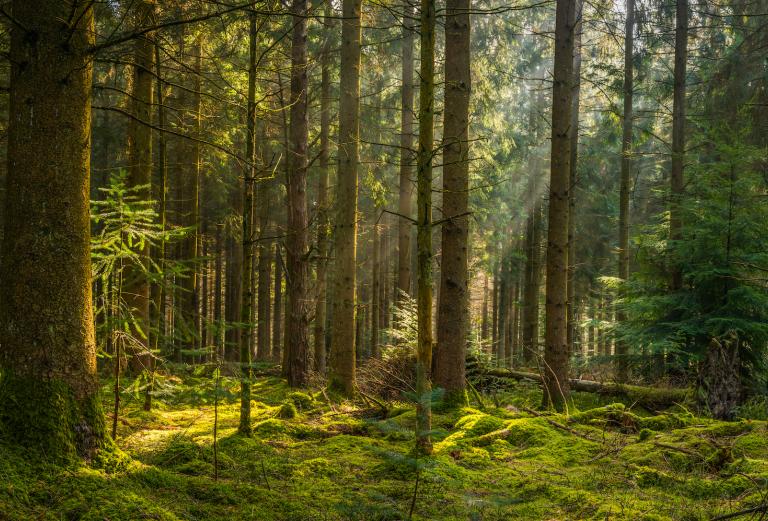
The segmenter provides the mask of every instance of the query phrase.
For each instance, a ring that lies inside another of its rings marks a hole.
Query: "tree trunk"
[[[251,366],[252,341],[253,287],[253,240],[255,236],[253,227],[254,207],[254,189],[256,174],[255,162],[256,158],[256,69],[258,57],[257,48],[258,27],[256,14],[252,10],[249,14],[249,54],[248,91],[246,125],[246,160],[250,163],[245,165],[243,186],[242,245],[243,258],[242,267],[242,282],[243,286],[240,321],[242,329],[240,336],[239,357],[241,372],[241,402],[238,432],[244,435],[251,435],[251,412],[250,408],[251,394],[250,388],[252,375]]]
[[[681,240],[682,226],[682,220],[680,206],[684,191],[684,183],[686,96],[686,78],[688,26],[688,0],[677,0],[676,11],[673,102],[672,142],[672,153],[670,178],[671,188],[671,194],[669,206],[670,216],[669,228],[672,254],[671,261],[671,289],[675,291],[682,288],[682,273],[674,253],[676,241]]]
[[[399,193],[398,210],[400,214],[398,221],[398,255],[397,278],[398,300],[401,294],[411,294],[411,256],[412,222],[406,218],[412,215],[412,203],[413,183],[411,179],[413,155],[412,148],[413,144],[414,84],[414,33],[413,28],[408,26],[413,15],[413,8],[409,2],[403,2],[404,15],[402,47],[402,65],[400,158]]]
[[[317,236],[316,240],[317,258],[316,268],[317,286],[317,294],[315,312],[314,339],[314,368],[316,372],[322,375],[326,373],[326,360],[325,331],[327,291],[327,274],[329,250],[329,234],[328,201],[330,158],[331,96],[331,67],[332,35],[334,27],[330,2],[325,5],[324,21],[326,33],[321,58],[320,129],[320,148],[317,203]]]
[[[272,319],[272,359],[277,362],[282,361],[282,314],[283,308],[282,297],[283,263],[280,250],[280,245],[276,243],[275,246],[274,265],[275,263],[273,312]]]
[[[443,140],[443,213],[446,220],[442,226],[442,249],[440,277],[441,291],[437,321],[437,346],[435,357],[433,380],[436,386],[445,389],[444,402],[450,405],[467,403],[465,388],[465,367],[466,349],[469,333],[468,242],[469,228],[468,208],[469,180],[469,105],[471,88],[470,65],[470,0],[447,0],[445,27],[445,106]]]
[[[71,3],[12,1],[13,18],[21,27],[12,24],[10,54],[11,76],[3,255],[0,265],[0,347],[0,419],[4,432],[28,450],[54,461],[93,457],[104,443],[106,436],[98,390],[91,290],[89,199],[92,58],[87,49],[94,44],[93,3],[82,0]],[[70,18],[72,8],[79,14],[71,27],[61,21]]]
[[[381,316],[381,249],[381,233],[379,224],[374,224],[372,229],[373,233],[372,291],[371,302],[371,352],[378,355],[379,333],[379,327]]]
[[[432,268],[433,257],[432,244],[432,171],[434,128],[434,65],[435,43],[435,0],[421,0],[420,49],[419,135],[417,160],[417,287],[418,337],[416,358],[417,438],[417,448],[422,453],[431,453],[432,448],[429,432],[431,428],[431,391],[430,370],[432,366],[433,328],[432,319],[433,291]]]
[[[618,272],[619,279],[626,282],[629,276],[629,242],[631,167],[631,160],[633,133],[633,47],[634,25],[634,0],[627,0],[626,5],[625,47],[624,54],[624,83],[623,87],[624,101],[624,110],[622,130],[622,147],[619,216],[619,242],[618,251],[619,255]],[[627,345],[623,342],[618,342],[616,357],[616,378],[618,382],[626,382],[628,377]],[[621,311],[617,317],[620,323],[625,321],[626,317]]]
[[[711,338],[705,357],[699,366],[698,385],[702,392],[701,394],[704,408],[710,412],[713,418],[724,420],[732,420],[735,414],[736,408],[741,402],[742,387],[741,376],[740,348],[738,336],[734,333],[730,333],[721,338]]]
[[[150,126],[152,122],[154,46],[149,33],[134,40],[134,61],[131,94],[131,112],[134,117],[130,120],[128,128],[128,146],[129,174],[127,186],[140,201],[147,201],[151,199],[152,157],[152,132]],[[132,317],[131,335],[135,341],[130,344],[135,347],[130,360],[131,369],[136,375],[149,367],[148,345],[150,326],[150,285],[148,276],[150,249],[146,243],[142,251],[138,252],[141,259],[136,264],[130,263],[125,266],[123,293],[126,305]],[[155,13],[154,1],[142,0],[135,6],[135,29],[140,29],[154,25]]]
[[[484,270],[483,275],[483,297],[481,315],[481,333],[480,337],[483,342],[487,342],[489,335],[489,279],[487,271]]]
[[[526,249],[525,282],[523,293],[523,328],[522,332],[523,354],[523,362],[528,367],[538,365],[539,347],[539,313],[540,309],[539,298],[541,282],[541,243],[542,213],[541,202],[533,195],[536,200],[526,225]],[[534,195],[537,191],[537,184],[534,180],[531,192]]]
[[[568,380],[569,358],[567,339],[567,303],[569,192],[571,132],[571,116],[573,105],[573,57],[576,0],[557,0],[556,11],[552,122],[551,166],[549,200],[546,275],[546,313],[544,374],[545,390],[543,398],[544,406],[562,409],[569,396]]]
[[[576,304],[577,300],[576,283],[576,221],[575,217],[576,201],[576,188],[578,184],[578,170],[577,166],[579,133],[580,82],[582,57],[581,53],[583,0],[577,0],[576,11],[577,24],[574,30],[573,95],[573,105],[571,117],[572,122],[569,179],[570,188],[569,195],[568,251],[568,323],[567,330],[569,351],[574,352],[574,342],[576,335]]]
[[[291,9],[294,24],[292,38],[291,65],[290,121],[287,183],[288,205],[288,218],[286,247],[287,265],[288,311],[286,315],[286,351],[288,355],[288,382],[293,388],[306,386],[310,368],[310,357],[308,341],[309,317],[308,302],[309,264],[308,254],[308,223],[306,193],[306,180],[308,161],[308,127],[307,110],[308,106],[307,45],[307,22],[308,0],[294,0]]]
[[[336,219],[334,227],[334,241],[335,253],[332,300],[333,314],[331,337],[331,353],[329,383],[333,387],[349,397],[354,393],[356,374],[355,317],[356,260],[358,173],[359,153],[359,119],[361,28],[360,16],[362,0],[344,0],[342,7],[343,12],[340,75],[339,136],[338,165],[336,191]]]

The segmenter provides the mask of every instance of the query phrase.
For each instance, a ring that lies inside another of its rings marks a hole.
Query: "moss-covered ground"
[[[573,519],[630,520],[703,520],[763,503],[768,495],[768,433],[765,421],[717,422],[692,416],[680,407],[655,416],[622,404],[603,403],[595,395],[577,395],[568,414],[551,415],[534,410],[540,399],[538,387],[522,385],[508,392],[484,397],[485,405],[434,414],[434,456],[418,460],[412,456],[415,416],[410,404],[391,404],[386,419],[377,404],[336,401],[319,391],[292,392],[279,377],[258,377],[253,387],[253,437],[238,437],[237,381],[223,379],[218,402],[218,479],[215,475],[213,436],[214,410],[212,393],[199,390],[211,387],[210,378],[190,376],[165,387],[165,396],[156,398],[153,412],[141,411],[142,397],[124,393],[117,444],[126,454],[95,466],[64,467],[32,462],[23,449],[0,443],[0,519],[75,520],[381,520],[414,519],[447,520]],[[105,410],[110,410],[108,393],[104,390]]]

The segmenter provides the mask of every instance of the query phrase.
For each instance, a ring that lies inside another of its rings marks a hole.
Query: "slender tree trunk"
[[[332,303],[331,359],[329,379],[330,385],[348,396],[354,394],[356,356],[354,323],[355,319],[356,260],[358,169],[359,157],[359,112],[360,78],[361,28],[360,16],[361,0],[343,0],[340,86],[338,166],[335,203],[337,208],[334,235],[335,254]]]
[[[670,238],[672,253],[671,280],[670,285],[673,292],[682,288],[682,273],[674,252],[676,242],[681,239],[682,227],[682,220],[680,206],[684,191],[684,179],[686,110],[686,84],[688,25],[688,0],[677,0],[676,7],[675,51],[674,64],[673,109],[672,136],[672,155],[670,180],[671,186],[671,194],[669,207],[670,213]]]
[[[382,252],[381,241],[381,232],[379,224],[374,224],[372,229],[373,233],[372,291],[371,306],[371,338],[370,338],[372,354],[378,355],[379,333],[379,325],[381,317],[381,256]]]
[[[310,370],[308,292],[309,277],[308,226],[306,191],[306,180],[308,161],[308,146],[307,91],[308,87],[307,64],[307,22],[308,0],[293,0],[291,11],[294,25],[293,29],[291,55],[291,93],[287,188],[288,198],[288,231],[286,240],[288,304],[286,318],[286,351],[288,355],[288,382],[293,387],[302,387],[306,385]]]
[[[577,24],[574,31],[573,94],[573,105],[571,117],[572,121],[569,180],[570,187],[569,196],[568,249],[568,324],[567,329],[569,350],[573,352],[576,333],[576,324],[577,320],[576,311],[577,296],[576,279],[576,221],[575,217],[576,205],[576,188],[578,184],[578,150],[579,132],[581,69],[582,57],[581,53],[583,0],[577,0],[576,15]]]
[[[489,335],[489,279],[487,271],[484,270],[483,277],[483,298],[481,316],[481,333],[480,337],[483,342],[487,342]]]
[[[498,259],[495,261],[493,286],[492,301],[491,335],[492,335],[490,351],[492,354],[496,352],[498,339],[499,309],[499,292],[500,280],[499,273],[500,271],[498,267],[500,263]]]
[[[538,365],[537,359],[539,355],[539,323],[540,305],[539,301],[541,282],[541,252],[542,210],[540,200],[534,195],[535,200],[533,209],[527,220],[525,244],[526,248],[525,281],[523,292],[523,327],[522,336],[524,364],[529,367]],[[531,193],[536,194],[536,183],[532,182],[533,188]]]
[[[12,14],[18,25],[11,25],[10,63],[11,67],[9,121],[3,251],[0,266],[0,422],[6,435],[28,450],[53,461],[93,457],[107,438],[98,390],[91,287],[89,202],[92,58],[87,52],[94,42],[93,2],[76,0],[71,3],[12,1]],[[71,27],[63,23],[73,11],[78,13]]]
[[[314,370],[321,375],[326,373],[326,358],[325,333],[327,290],[327,274],[329,250],[329,234],[328,201],[330,158],[331,94],[331,54],[333,41],[331,35],[334,28],[330,1],[325,6],[324,21],[326,34],[321,57],[321,73],[320,116],[321,120],[320,133],[320,148],[317,205],[317,263],[316,267],[317,287],[314,333]]]
[[[413,182],[411,178],[412,174],[413,151],[414,77],[414,31],[409,27],[410,19],[413,15],[413,8],[407,0],[403,6],[404,12],[402,49],[401,124],[399,190],[398,210],[400,214],[398,221],[398,254],[397,277],[398,301],[402,294],[411,294],[411,256],[412,222],[406,218],[412,216],[412,204]]]
[[[243,192],[242,239],[243,260],[242,265],[242,280],[243,288],[241,310],[241,327],[239,356],[241,371],[241,402],[238,432],[244,435],[251,435],[251,380],[252,376],[251,365],[252,342],[253,286],[253,240],[255,236],[253,223],[254,211],[254,188],[257,172],[255,167],[256,155],[256,69],[258,57],[257,48],[258,28],[256,12],[249,12],[250,27],[249,34],[249,59],[246,144],[246,159],[249,163],[244,168]]]
[[[273,312],[272,319],[273,324],[272,329],[272,360],[277,361],[282,361],[282,313],[283,309],[282,296],[283,266],[280,249],[280,245],[276,243],[275,248],[274,263],[275,263]]]
[[[417,158],[417,264],[418,271],[417,284],[418,340],[417,347],[416,364],[417,427],[416,432],[418,450],[423,453],[431,453],[432,448],[429,433],[431,429],[431,385],[430,370],[432,366],[433,330],[432,320],[433,292],[432,267],[433,258],[432,243],[432,172],[434,129],[434,66],[435,44],[435,0],[421,0],[420,49],[419,136]]]
[[[222,300],[223,278],[223,234],[224,224],[216,224],[216,235],[215,242],[216,246],[215,269],[214,296],[213,304],[214,308],[213,319],[215,326],[215,336],[214,343],[216,351],[215,361],[218,361],[223,355],[222,330]]]
[[[498,321],[497,330],[496,349],[495,353],[496,357],[496,362],[499,367],[504,367],[506,359],[506,332],[508,327],[509,287],[508,271],[505,269],[506,259],[509,253],[505,249],[499,262],[499,273],[498,277],[499,281],[498,298]]]
[[[567,340],[567,305],[569,193],[571,130],[571,116],[573,105],[573,59],[576,0],[557,0],[556,9],[554,74],[553,84],[552,136],[546,275],[546,328],[544,368],[544,405],[562,409],[569,397],[568,379],[569,355]]]
[[[466,349],[469,333],[469,292],[468,283],[469,219],[467,215],[469,204],[469,107],[471,87],[470,64],[470,0],[447,0],[445,27],[445,106],[443,140],[443,215],[447,221],[442,225],[441,290],[437,321],[437,344],[433,377],[435,385],[444,389],[446,393],[444,400],[447,404],[467,404],[465,388],[465,367]]]
[[[623,87],[624,103],[624,110],[622,130],[622,152],[619,209],[619,242],[618,277],[623,281],[627,281],[629,276],[629,233],[630,211],[631,165],[633,122],[633,47],[634,25],[634,0],[627,0],[626,5],[627,12],[625,29],[624,72],[624,83]],[[626,382],[628,377],[627,345],[620,341],[617,345],[616,378],[618,382]],[[619,321],[623,322],[626,318],[622,312],[618,317]]]

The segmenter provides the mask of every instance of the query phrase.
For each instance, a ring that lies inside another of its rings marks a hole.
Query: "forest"
[[[768,0],[3,0],[0,11],[0,520],[132,521],[137,520],[759,520],[768,519]]]

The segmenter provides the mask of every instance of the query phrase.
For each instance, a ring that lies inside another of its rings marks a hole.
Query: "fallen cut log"
[[[692,397],[692,390],[684,388],[660,388],[605,382],[577,379],[570,379],[569,384],[572,391],[595,393],[610,396],[617,396],[624,397],[648,409],[654,410],[689,401]],[[501,369],[488,369],[478,375],[483,376],[489,376],[503,379],[528,380],[543,383],[543,377],[536,373],[515,370]]]

